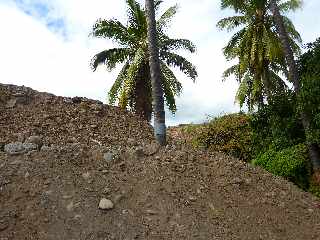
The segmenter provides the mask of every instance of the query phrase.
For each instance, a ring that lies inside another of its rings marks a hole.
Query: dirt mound
[[[0,142],[5,143],[16,141],[22,141],[27,137],[33,135],[43,135],[44,145],[58,144],[63,145],[67,143],[83,143],[90,146],[98,143],[111,144],[115,143],[120,144],[126,144],[128,138],[130,138],[138,143],[140,143],[152,140],[152,127],[146,122],[142,121],[134,115],[118,108],[102,104],[101,102],[79,97],[70,98],[62,97],[58,97],[48,93],[42,93],[35,91],[30,88],[11,85],[4,85],[0,84]]]
[[[16,141],[22,142],[31,135],[43,135],[43,145],[40,150],[33,150],[15,155],[0,151],[0,239],[42,239],[69,239],[102,239],[204,239],[320,239],[320,212],[318,200],[309,194],[301,191],[296,186],[261,169],[252,167],[235,159],[219,153],[210,153],[193,150],[182,144],[172,142],[163,149],[151,142],[152,130],[148,124],[140,121],[133,115],[88,99],[68,99],[29,90],[28,101],[16,99],[17,95],[11,94],[20,88],[12,86],[1,86],[8,94],[1,98],[1,138],[5,144]],[[104,198],[111,200],[114,206],[107,210],[99,209],[99,201]],[[100,110],[92,110],[92,104],[101,106]],[[89,107],[82,111],[82,101]]]

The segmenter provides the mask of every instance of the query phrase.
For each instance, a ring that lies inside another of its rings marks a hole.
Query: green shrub
[[[198,128],[194,136],[192,141],[194,146],[201,147],[214,151],[221,151],[241,159],[245,161],[249,161],[251,156],[251,130],[249,126],[249,117],[244,114],[230,114],[220,117],[218,117],[206,124],[201,128]]]
[[[308,189],[310,174],[310,168],[308,164],[308,160],[307,149],[304,144],[300,144],[278,151],[271,149],[257,157],[257,158],[253,160],[253,165],[258,165],[262,167],[268,171],[276,175],[284,177],[304,189]]]

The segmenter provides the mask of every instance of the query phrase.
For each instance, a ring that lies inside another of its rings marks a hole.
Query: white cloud
[[[97,18],[116,18],[122,21],[126,20],[125,1],[97,0],[84,1],[74,0],[22,0],[25,7],[37,4],[47,6],[48,13],[44,14],[36,14],[31,12],[34,16],[28,15],[12,1],[6,0],[0,0],[0,28],[2,33],[0,40],[0,82],[29,86],[37,90],[51,92],[58,95],[71,96],[84,96],[105,101],[107,92],[116,76],[118,71],[109,73],[101,67],[94,74],[89,67],[89,61],[92,56],[99,51],[112,47],[112,42],[107,40],[99,40],[88,38],[89,31]],[[199,50],[193,55],[185,55],[197,66],[199,77],[195,84],[177,71],[177,76],[183,83],[184,91],[181,97],[177,99],[178,111],[174,119],[168,114],[168,124],[204,120],[207,114],[211,115],[240,110],[234,103],[234,96],[237,85],[233,80],[221,83],[221,76],[224,69],[228,66],[222,54],[221,50],[230,37],[230,33],[220,32],[215,26],[217,21],[231,12],[223,12],[219,9],[220,1],[216,0],[178,0],[174,1],[164,1],[163,10],[177,2],[180,7],[169,31],[169,36],[187,38],[193,41]],[[314,40],[320,33],[315,30],[313,22],[319,25],[319,17],[315,13],[311,20],[308,16],[320,7],[318,0],[309,0],[306,6],[306,11],[298,11],[293,19],[306,41]],[[64,29],[59,29],[47,27],[49,22],[63,19]]]

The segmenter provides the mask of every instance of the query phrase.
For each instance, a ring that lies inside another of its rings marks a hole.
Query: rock
[[[103,109],[103,105],[101,104],[91,104],[90,107],[91,110],[99,112]]]
[[[112,201],[108,199],[104,198],[100,200],[99,205],[99,209],[105,210],[109,210],[114,208],[114,205]]]
[[[49,151],[53,150],[53,148],[45,145],[43,145],[40,150],[43,151]]]
[[[29,152],[35,150],[39,149],[38,148],[38,145],[31,143],[23,143],[23,146],[25,150],[25,152]]]
[[[69,212],[73,210],[74,208],[74,203],[71,201],[66,207]]]
[[[138,147],[131,149],[130,154],[131,152],[131,157],[137,160],[143,157],[144,156],[144,152],[142,147],[138,146]]]
[[[83,173],[82,176],[85,180],[88,180],[90,177],[91,176],[89,172],[85,172],[87,173]]]
[[[43,144],[43,140],[42,136],[32,136],[28,137],[25,141],[25,143],[31,143],[37,145],[38,150],[39,149],[41,148]]]
[[[17,106],[19,104],[23,104],[21,105],[27,104],[28,100],[27,101],[27,96],[26,96],[22,93],[17,93],[14,98],[9,99],[6,104],[6,108],[13,108]]]
[[[156,215],[159,213],[156,211],[151,209],[147,209],[149,210],[146,210],[146,213],[149,215]]]
[[[77,96],[75,97],[74,97],[71,99],[72,103],[78,104],[82,102],[82,98]]]
[[[114,160],[114,153],[110,152],[107,152],[103,154],[103,159],[108,162],[112,162],[110,161]]]
[[[128,146],[136,146],[137,145],[137,141],[136,140],[132,138],[128,138],[127,141]]]
[[[153,155],[159,151],[160,147],[160,145],[158,143],[154,142],[153,143],[146,145],[143,149],[144,154],[149,156]]]
[[[11,155],[15,155],[24,154],[26,151],[23,143],[19,142],[13,142],[15,143],[10,143],[5,145],[4,147],[4,151],[8,154]]]
[[[6,108],[14,108],[16,105],[17,100],[14,98],[9,100],[8,100],[6,104]]]

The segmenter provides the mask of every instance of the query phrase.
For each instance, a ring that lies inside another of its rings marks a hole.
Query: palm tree
[[[102,38],[112,39],[118,46],[115,48],[105,50],[95,55],[91,61],[91,66],[93,70],[97,69],[98,65],[104,64],[110,72],[119,64],[124,64],[108,94],[109,104],[114,104],[117,102],[120,107],[124,109],[129,109],[141,116],[146,120],[150,121],[152,114],[152,108],[151,81],[149,59],[148,39],[147,36],[148,31],[146,15],[145,11],[136,0],[126,0],[127,6],[128,21],[125,25],[115,19],[98,19],[93,27],[92,36]],[[175,96],[178,96],[182,90],[182,86],[170,68],[171,67],[177,67],[185,74],[194,81],[197,76],[197,72],[193,64],[183,57],[174,52],[176,50],[183,49],[192,53],[196,51],[193,43],[186,39],[172,39],[166,35],[166,30],[177,10],[176,5],[166,10],[157,20],[157,42],[159,49],[160,64],[162,88],[165,102],[171,112],[175,114],[176,110]],[[157,12],[162,1],[156,0],[154,3],[155,11]]]
[[[286,84],[280,76],[280,74],[287,75],[287,67],[280,40],[276,30],[273,17],[268,10],[268,6],[266,0],[249,0],[245,1],[233,0],[222,0],[221,5],[222,8],[233,8],[238,14],[235,16],[225,18],[219,21],[217,25],[220,29],[232,30],[243,27],[234,34],[224,50],[224,54],[228,60],[238,59],[238,63],[227,69],[223,75],[224,79],[234,74],[240,83],[236,97],[241,107],[245,102],[251,111],[254,106],[260,106],[264,104],[264,101],[274,93],[282,91],[286,88]],[[297,43],[301,43],[301,38],[299,34],[295,29],[291,21],[287,17],[283,16],[285,20],[285,28],[288,29],[290,43],[292,44],[294,53],[299,55],[300,49]],[[287,11],[293,9],[283,4],[282,9]]]
[[[162,89],[160,64],[159,55],[159,50],[157,44],[157,30],[156,25],[154,4],[154,0],[145,0],[145,6],[147,18],[148,32],[148,39],[149,59],[149,63],[151,76],[152,90],[152,94],[154,114],[154,129],[155,137],[158,143],[162,146],[166,144],[166,136],[165,115],[164,106],[163,89]]]
[[[281,41],[286,59],[289,69],[289,74],[293,83],[296,95],[299,95],[300,89],[300,82],[299,75],[294,56],[288,35],[288,33],[285,27],[285,19],[281,15],[280,10],[281,12],[281,5],[278,5],[277,0],[270,0],[270,10],[272,11],[275,21],[276,25]],[[309,134],[311,130],[311,122],[310,118],[305,110],[301,109],[300,113],[302,121],[303,126],[307,137],[307,143],[309,151],[309,154],[313,169],[320,177],[320,156],[319,149],[318,145],[308,138]],[[293,6],[297,5],[302,1],[298,0],[291,0]],[[320,181],[320,179],[317,180]]]

